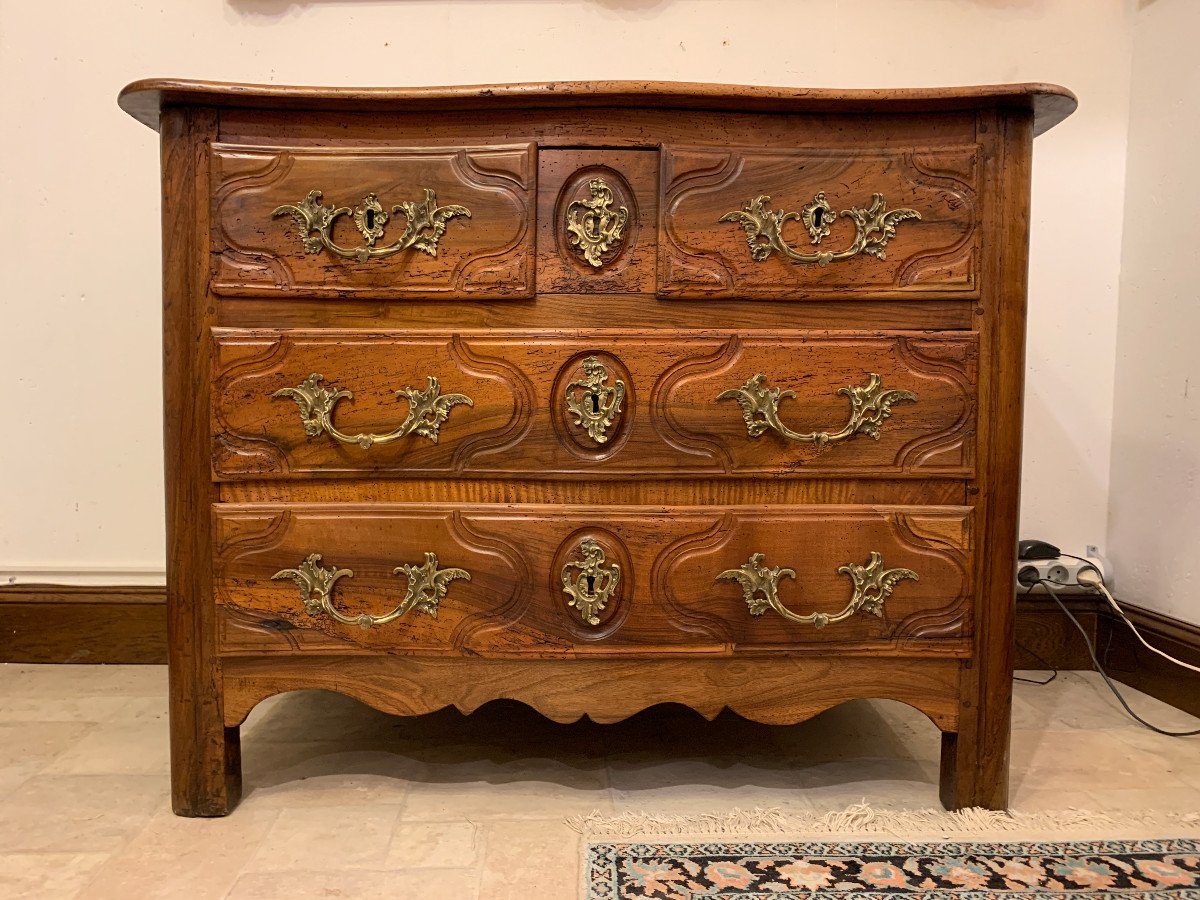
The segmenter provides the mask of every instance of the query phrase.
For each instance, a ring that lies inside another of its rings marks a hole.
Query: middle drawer
[[[218,480],[357,475],[402,476],[620,477],[725,476],[971,477],[974,467],[978,340],[973,333],[881,332],[712,333],[563,332],[415,334],[390,332],[214,329],[213,475]]]

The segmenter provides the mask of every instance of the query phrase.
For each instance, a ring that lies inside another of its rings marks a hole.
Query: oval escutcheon
[[[566,447],[581,457],[600,460],[610,458],[620,447],[628,436],[632,416],[633,392],[632,379],[626,366],[612,354],[604,351],[584,351],[575,355],[560,370],[556,378],[553,393],[554,421]]]
[[[636,245],[639,213],[634,192],[624,177],[615,170],[605,166],[589,166],[579,170],[564,183],[556,204],[559,252],[573,268],[594,273],[620,268],[629,250]]]
[[[631,596],[633,573],[630,555],[624,543],[612,532],[602,527],[590,526],[571,533],[559,546],[555,554],[550,573],[552,595],[560,598],[560,610],[569,629],[577,638],[592,641],[606,638],[619,627],[629,613],[628,605],[622,600]]]

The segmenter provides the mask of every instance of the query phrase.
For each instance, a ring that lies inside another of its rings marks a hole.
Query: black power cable
[[[1053,666],[1039,654],[1014,639],[1014,642],[1018,648],[1033,657],[1051,672],[1050,676],[1041,680],[1020,676],[1013,674],[1013,680],[1021,682],[1041,686],[1045,686],[1058,678],[1059,670]],[[1025,595],[1027,595],[1036,587],[1036,583],[1026,586]]]
[[[1142,718],[1132,709],[1099,662],[1093,645],[1085,630],[1074,615],[1057,596],[1056,589],[1062,586],[1047,579],[1038,579],[1037,583],[1045,585],[1049,594],[1078,631],[1083,640],[1096,671],[1101,675],[1108,687],[1129,715],[1135,720],[1147,728],[1159,734],[1174,737],[1186,737],[1200,735],[1200,729],[1184,731],[1172,731],[1160,728]]]

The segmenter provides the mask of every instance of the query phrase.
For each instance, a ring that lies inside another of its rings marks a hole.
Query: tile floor
[[[310,692],[281,696],[259,705],[243,729],[244,799],[234,814],[222,820],[184,820],[171,814],[167,797],[166,672],[160,667],[0,666],[0,898],[371,898],[565,900],[577,896],[579,837],[562,823],[565,816],[593,811],[716,812],[762,805],[796,811],[837,809],[866,798],[881,808],[937,806],[937,732],[919,713],[894,702],[856,701],[792,728],[767,728],[724,714],[711,724],[683,708],[663,707],[616,725],[557,725],[516,704],[491,704],[468,718],[451,710],[412,720],[394,719],[338,695]],[[1014,806],[1023,810],[1083,808],[1106,811],[1200,810],[1200,738],[1170,739],[1132,725],[1096,676],[1065,672],[1048,687],[1017,683],[1014,716]],[[1198,720],[1129,689],[1135,707],[1164,727],[1198,727]]]

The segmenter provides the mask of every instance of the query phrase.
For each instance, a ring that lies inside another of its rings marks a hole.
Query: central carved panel
[[[543,149],[539,151],[538,210],[538,290],[542,293],[648,293],[655,290],[659,154],[656,150],[567,150]]]

